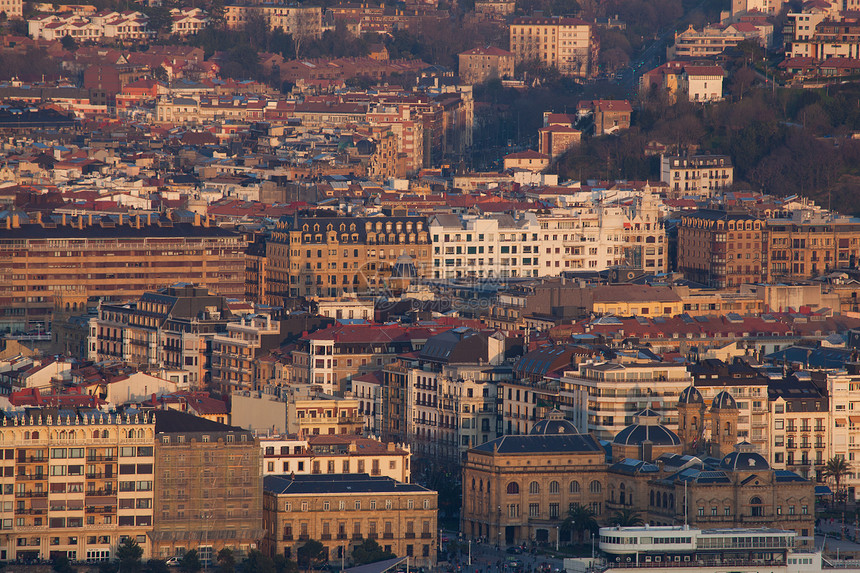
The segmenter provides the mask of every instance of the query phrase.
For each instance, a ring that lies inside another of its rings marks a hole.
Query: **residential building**
[[[836,269],[853,267],[860,257],[860,219],[808,207],[791,211],[784,217],[768,219],[763,227],[764,247],[764,269],[768,282],[793,281],[819,277]]]
[[[551,160],[550,156],[545,153],[532,150],[528,150],[520,152],[516,152],[505,155],[503,159],[503,166],[505,170],[516,169],[522,169],[539,173],[548,168]]]
[[[591,24],[577,18],[565,17],[520,17],[514,19],[510,26],[510,48],[515,57],[516,63],[537,61],[544,65],[557,68],[563,76],[587,77],[594,73],[596,54],[596,47],[593,42]]]
[[[688,279],[706,285],[720,288],[744,284],[762,282],[765,271],[762,250],[763,222],[744,212],[709,210],[700,210],[682,215],[678,230],[678,270]]]
[[[459,73],[460,81],[464,84],[480,84],[492,79],[504,79],[513,78],[514,74],[515,58],[513,53],[494,47],[477,47],[459,54]]]
[[[303,41],[319,37],[322,32],[322,8],[318,6],[290,5],[274,5],[233,4],[225,6],[224,19],[228,29],[241,29],[249,19],[255,16],[262,16],[271,30],[280,28],[284,33],[296,37],[300,37]]]
[[[712,26],[706,26],[699,32],[690,24],[687,29],[681,32],[675,32],[674,45],[667,49],[667,59],[672,60],[676,58],[712,58],[719,55],[726,49],[734,46],[747,39],[744,35],[735,31],[732,27]]]
[[[18,270],[0,275],[0,329],[27,331],[38,326],[48,331],[57,299],[61,295],[72,311],[85,309],[88,297],[101,297],[107,300],[127,300],[178,282],[191,281],[220,295],[241,297],[245,290],[243,252],[247,241],[233,231],[209,225],[209,219],[195,217],[194,222],[175,222],[162,216],[102,217],[60,215],[55,220],[36,213],[35,222],[20,223],[17,214],[7,219],[7,226],[0,237],[0,268]],[[58,264],[57,253],[62,253],[63,262]]]
[[[364,425],[364,420],[358,411],[358,400],[354,398],[342,398],[319,392],[305,393],[295,392],[287,401],[287,432],[303,435],[361,435]]]
[[[264,476],[273,475],[308,475],[365,473],[374,476],[384,476],[400,482],[409,483],[411,479],[410,456],[409,446],[404,444],[385,443],[378,440],[354,435],[335,435],[321,434],[311,435],[260,437],[260,444],[262,451],[262,472]]]
[[[670,191],[678,194],[711,196],[730,188],[733,183],[734,170],[730,157],[714,155],[676,156],[662,155],[661,160],[661,181],[669,185]]]
[[[112,360],[138,367],[166,367],[188,372],[188,381],[191,389],[204,388],[210,382],[212,341],[216,333],[224,332],[233,315],[228,306],[225,297],[213,294],[206,289],[182,283],[156,291],[144,293],[136,302],[100,305],[98,317],[93,322],[88,339],[88,358],[98,361]]]
[[[570,417],[575,425],[593,434],[600,439],[611,439],[622,429],[633,422],[633,414],[648,407],[661,416],[667,428],[674,431],[678,429],[677,410],[677,400],[682,391],[691,384],[692,378],[684,364],[654,361],[646,359],[632,360],[623,357],[614,360],[579,365],[577,369],[566,371],[560,380],[562,397],[567,399]]]
[[[544,113],[544,126],[538,130],[539,152],[547,155],[552,159],[556,159],[570,149],[580,144],[582,133],[578,130],[574,128],[574,122],[572,117],[566,114],[550,114]]]
[[[184,37],[195,35],[207,26],[208,20],[207,14],[204,10],[195,7],[191,8],[184,7],[182,8],[173,8],[170,10],[171,18],[171,31],[173,35]]]
[[[0,0],[0,12],[5,13],[8,19],[23,18],[23,0]]]
[[[188,550],[196,549],[202,562],[210,566],[221,549],[228,548],[241,555],[255,548],[263,536],[262,515],[261,452],[259,442],[250,432],[173,410],[161,410],[156,413],[155,452],[156,456],[154,510],[156,519],[149,535],[152,545],[152,556],[163,559],[174,556],[184,556]]]
[[[3,536],[0,542],[0,558],[8,561],[50,559],[61,556],[73,560],[100,562],[114,560],[117,548],[123,540],[130,537],[140,544],[145,558],[155,555],[149,534],[153,527],[153,480],[155,457],[153,452],[155,421],[151,414],[124,415],[114,411],[34,409],[26,412],[4,412],[1,429],[5,453],[3,488]]]
[[[632,107],[628,100],[592,100],[590,101],[580,101],[578,107],[578,113],[583,113],[592,117],[594,128],[594,135],[603,135],[617,132],[619,130],[627,129],[631,126]]]
[[[296,348],[292,353],[291,380],[298,384],[313,384],[329,394],[341,393],[349,389],[349,382],[353,377],[381,369],[394,360],[398,354],[413,351],[420,347],[428,336],[428,330],[420,327],[412,328],[397,325],[359,324],[344,324],[318,330],[299,339]]]
[[[491,215],[483,217],[448,215],[436,215],[431,218],[428,225],[432,243],[432,266],[433,278],[449,278],[466,277],[487,278],[491,277],[506,278],[538,276],[541,269],[539,257],[539,225],[534,213],[523,213],[515,218],[508,214]]]
[[[348,563],[354,546],[366,539],[376,540],[383,549],[401,557],[408,557],[415,567],[431,568],[436,564],[438,494],[419,485],[402,483],[385,476],[371,476],[364,474],[292,475],[270,475],[263,478],[265,500],[264,521],[266,531],[262,550],[269,556],[281,555],[294,560],[298,549],[309,539],[320,540],[324,545],[329,559]]]
[[[222,394],[229,394],[236,390],[258,389],[259,381],[255,377],[255,361],[270,350],[279,347],[282,341],[279,319],[273,320],[271,313],[263,314],[242,315],[239,321],[232,321],[226,325],[226,331],[214,335],[211,339],[211,386],[219,389]]]
[[[681,76],[682,84],[682,89],[687,95],[690,102],[708,102],[721,101],[723,98],[723,81],[725,74],[724,70],[719,66],[715,65],[707,66],[691,66],[685,66]]]
[[[283,217],[267,242],[266,266],[267,302],[281,306],[286,298],[301,296],[338,296],[350,292],[381,292],[393,285],[391,280],[403,276],[426,276],[430,258],[430,240],[424,219],[420,217],[298,217]]]

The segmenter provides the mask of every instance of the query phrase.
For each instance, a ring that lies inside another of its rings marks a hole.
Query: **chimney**
[[[135,228],[139,230],[141,227],[141,218],[139,214],[135,216]]]
[[[146,217],[147,219],[147,226],[151,226],[152,222],[151,221],[151,213],[147,213]]]
[[[92,214],[89,214],[88,217],[88,226],[92,226],[93,223],[92,216],[93,218]]]
[[[67,223],[66,215],[64,212],[62,215],[62,224],[64,227]]]
[[[15,214],[12,216],[12,220],[11,223],[13,228],[20,228],[20,226],[19,215]]]
[[[83,229],[83,225],[84,217],[83,215],[79,215],[78,218],[78,227],[79,229]]]
[[[42,213],[39,211],[37,211],[35,215],[36,219],[36,223],[41,225],[42,223]]]
[[[118,225],[121,226],[123,225],[124,220],[124,216],[121,212],[118,216]]]

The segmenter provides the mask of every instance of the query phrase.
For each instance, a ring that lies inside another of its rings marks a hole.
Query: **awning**
[[[343,570],[343,573],[384,573],[397,566],[408,559],[407,557],[399,557],[391,559],[385,560],[369,564],[348,568]]]
[[[860,416],[849,416],[849,419],[852,424],[860,424]]]
[[[847,420],[844,418],[838,418],[834,421],[838,424],[843,424],[843,425],[847,423]]]
[[[817,496],[832,495],[832,491],[829,486],[823,485],[816,485],[814,489],[814,494]]]

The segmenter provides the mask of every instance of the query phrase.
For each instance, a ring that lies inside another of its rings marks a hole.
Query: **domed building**
[[[719,458],[733,450],[737,441],[739,409],[735,399],[727,390],[722,390],[715,395],[708,409],[702,394],[695,386],[689,386],[680,393],[678,403],[678,431],[684,453],[691,454],[705,453]]]
[[[548,413],[546,418],[536,423],[529,433],[532,435],[573,435],[580,433],[573,423],[565,419],[563,414],[559,409],[554,409]]]
[[[634,417],[634,423],[628,426],[616,435],[612,442],[612,457],[615,462],[628,458],[632,458],[647,462],[651,462],[662,454],[680,454],[682,448],[681,441],[677,434],[660,424],[661,418],[659,414],[648,408],[637,413]]]

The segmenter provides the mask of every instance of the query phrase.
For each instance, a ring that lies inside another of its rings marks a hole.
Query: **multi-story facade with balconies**
[[[587,77],[594,72],[596,60],[596,48],[592,40],[592,29],[589,23],[577,18],[565,17],[521,17],[514,19],[510,27],[510,50],[514,55],[517,63],[538,61],[544,65],[557,68],[563,76]]]
[[[539,227],[537,217],[531,213],[525,213],[516,218],[506,214],[483,217],[460,217],[456,215],[437,215],[431,218],[429,228],[432,239],[432,278],[500,278],[535,277],[542,273],[539,255]]]
[[[632,424],[635,413],[649,407],[659,414],[667,428],[676,431],[678,426],[677,407],[678,397],[683,389],[691,384],[692,378],[684,364],[644,361],[619,361],[581,364],[577,370],[566,371],[560,380],[561,394],[569,404],[571,421],[583,431],[592,433],[600,439],[610,440],[627,425]]]
[[[271,314],[242,316],[238,322],[232,322],[226,325],[226,332],[215,334],[211,340],[212,357],[211,362],[211,385],[228,395],[236,390],[259,389],[258,382],[255,378],[255,361],[262,353],[279,346],[281,341],[279,320],[273,320]]]
[[[118,545],[127,537],[139,542],[145,558],[152,555],[150,533],[153,523],[155,418],[152,414],[123,415],[116,412],[40,410],[36,411],[4,413],[0,430],[3,451],[2,494],[2,535],[0,539],[0,561],[50,559],[60,556],[74,560],[97,562],[113,560]]]
[[[678,193],[709,196],[731,187],[733,183],[733,168],[730,157],[724,156],[706,155],[708,156],[661,156],[661,180],[669,186],[669,193]]]

